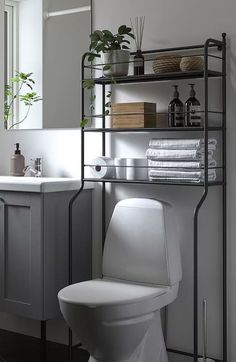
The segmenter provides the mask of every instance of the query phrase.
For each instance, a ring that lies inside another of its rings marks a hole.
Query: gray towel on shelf
[[[154,138],[149,141],[149,147],[151,148],[164,149],[174,149],[176,150],[181,149],[179,150],[186,149],[195,149],[199,150],[203,148],[204,148],[204,143],[205,145],[204,139],[158,139]],[[217,144],[217,140],[213,138],[209,138],[211,139],[208,139],[208,149],[215,150]]]
[[[204,149],[202,150],[190,149],[178,149],[180,150],[172,149],[158,149],[149,148],[146,152],[146,156],[148,159],[155,160],[194,160],[203,161],[204,159]],[[212,150],[208,150],[208,157],[211,161],[213,155],[213,151]]]
[[[199,182],[204,181],[204,170],[195,170],[191,171],[181,170],[172,170],[156,169],[152,169],[150,170],[149,171],[149,179],[152,180],[160,180],[181,181],[186,181]],[[216,170],[214,169],[209,169],[208,172],[208,180],[211,181],[215,181],[216,179]]]
[[[149,167],[158,168],[171,168],[179,169],[177,168],[186,169],[184,168],[191,169],[199,169],[205,166],[203,161],[162,161],[148,160],[148,165]],[[214,168],[217,167],[217,163],[216,160],[212,159],[210,159],[208,163],[208,167],[210,168]]]

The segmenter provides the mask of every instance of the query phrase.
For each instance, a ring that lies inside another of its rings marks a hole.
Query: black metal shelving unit
[[[194,362],[200,357],[199,350],[198,332],[199,328],[198,323],[199,317],[198,306],[199,302],[198,273],[198,223],[199,213],[202,206],[207,197],[209,187],[222,187],[222,193],[222,278],[223,282],[222,299],[223,330],[222,335],[222,358],[219,360],[213,359],[219,362],[227,362],[227,250],[226,209],[226,34],[223,32],[221,40],[208,38],[204,44],[172,48],[152,50],[143,52],[147,61],[150,61],[159,54],[175,53],[184,56],[201,55],[204,57],[204,67],[203,71],[195,71],[158,74],[148,74],[137,76],[130,75],[115,78],[116,84],[129,84],[168,81],[187,79],[202,79],[204,83],[204,109],[202,110],[203,120],[203,127],[165,128],[114,128],[106,127],[106,86],[111,84],[111,79],[106,77],[94,77],[95,84],[102,86],[102,114],[98,115],[89,115],[93,119],[100,118],[102,122],[102,127],[96,128],[81,127],[81,187],[70,202],[69,209],[69,277],[68,284],[72,284],[72,218],[73,204],[83,189],[86,182],[98,182],[102,184],[102,239],[104,244],[106,229],[106,183],[121,184],[146,185],[160,185],[184,187],[186,186],[202,188],[202,195],[194,210],[193,245],[193,353],[178,350],[166,349],[170,352],[192,357]],[[85,162],[85,133],[96,132],[102,134],[102,149],[101,156],[106,156],[106,135],[110,133],[123,133],[125,134],[138,132],[147,133],[176,132],[184,134],[186,132],[197,132],[204,140],[204,177],[203,181],[198,183],[182,182],[173,182],[162,180],[154,181],[150,181],[107,179],[97,179],[85,177],[85,168],[89,166]],[[217,168],[221,169],[221,179],[213,182],[208,181],[208,146],[209,132],[219,132],[222,138],[222,166]],[[221,79],[222,95],[222,108],[221,112],[209,110],[209,80],[218,78]],[[94,65],[86,62],[87,52],[82,59],[82,83],[85,78],[85,69],[90,70],[90,75],[102,68],[102,64],[98,64]],[[221,124],[216,126],[209,124],[209,114],[219,114],[221,118]],[[220,65],[220,70],[209,70],[209,58],[214,58],[222,63]],[[82,119],[86,118],[85,109],[85,89],[81,85],[82,99]],[[70,352],[70,361],[72,361],[72,335],[70,330],[69,342]]]

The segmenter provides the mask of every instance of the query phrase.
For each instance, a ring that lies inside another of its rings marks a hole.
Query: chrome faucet
[[[29,177],[42,177],[42,158],[33,158],[29,161],[31,161],[31,165],[26,166],[24,169],[24,176]]]

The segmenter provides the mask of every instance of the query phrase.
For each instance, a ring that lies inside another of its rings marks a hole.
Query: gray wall
[[[219,37],[222,31],[228,32],[230,44],[228,66],[228,165],[230,165],[228,175],[228,221],[229,255],[229,344],[230,362],[236,361],[236,352],[234,348],[234,338],[236,331],[236,317],[234,311],[234,307],[236,303],[236,271],[234,259],[236,248],[234,240],[235,230],[234,214],[236,204],[234,186],[236,179],[236,171],[234,157],[234,140],[236,135],[235,120],[235,77],[236,27],[235,22],[236,4],[234,0],[228,0],[223,2],[219,0],[179,0],[174,3],[170,0],[161,1],[151,0],[145,2],[138,0],[129,0],[121,3],[113,0],[102,0],[94,2],[94,24],[96,28],[110,28],[114,30],[119,24],[129,23],[129,18],[142,14],[146,15],[146,25],[144,39],[144,49],[180,45],[203,42],[208,36]],[[198,191],[192,189],[159,187],[155,188],[128,188],[120,187],[115,190],[108,188],[108,194],[112,196],[112,202],[108,205],[110,213],[113,205],[117,200],[127,196],[138,195],[154,196],[174,203],[179,220],[180,230],[182,238],[182,249],[184,276],[178,299],[170,309],[168,341],[171,346],[191,350],[192,338],[190,328],[191,324],[192,252],[192,217],[193,207],[200,195]],[[48,175],[58,176],[62,175],[79,176],[79,131],[35,131],[5,132],[1,126],[0,139],[1,151],[0,174],[9,174],[9,159],[13,143],[17,141],[21,142],[25,155],[30,157],[41,153],[45,160],[45,170]],[[221,254],[220,241],[220,229],[219,218],[221,213],[219,209],[220,193],[216,190],[212,190],[201,215],[201,225],[202,229],[200,251],[202,257],[201,268],[201,282],[200,295],[209,298],[210,328],[209,348],[213,355],[219,355],[220,324],[220,290],[214,282],[216,278],[220,279],[219,275],[221,266],[219,262]],[[0,326],[9,326],[27,333],[37,334],[37,325],[33,322],[28,322],[20,320],[11,316],[1,315],[1,321]],[[95,275],[99,274],[100,268],[99,261],[100,257],[99,238],[94,239],[94,267]],[[140,147],[144,147],[144,143],[140,144],[134,140],[131,143],[139,153],[143,152]],[[161,89],[156,88],[150,96],[154,98],[161,94]],[[99,193],[95,194],[95,211],[98,210]],[[119,144],[115,143],[114,148],[121,147],[127,143],[119,139]],[[98,235],[98,221],[94,229],[94,234]],[[50,335],[52,339],[54,329],[51,323]],[[120,97],[124,97],[124,91],[121,90]],[[135,91],[131,90],[133,97],[135,97]],[[60,322],[53,322],[55,327]],[[57,340],[61,340],[57,333]]]

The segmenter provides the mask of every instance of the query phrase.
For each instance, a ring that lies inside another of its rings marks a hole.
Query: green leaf
[[[110,111],[108,110],[106,110],[105,113],[106,116],[109,115]]]
[[[134,34],[130,33],[128,33],[127,36],[129,36],[134,39],[135,39],[135,38]]]
[[[88,56],[88,61],[91,62],[95,59],[95,55],[92,53],[91,52]]]
[[[25,84],[32,90],[33,90],[33,88],[29,83]]]
[[[87,79],[83,81],[83,88],[91,90],[92,89],[95,87],[95,81],[92,79]]]
[[[127,26],[125,25],[121,25],[118,29],[118,33],[121,34],[127,34]]]
[[[122,42],[125,43],[130,44],[130,41],[125,39],[124,38]]]
[[[126,27],[127,34],[128,36],[128,32],[129,34],[132,30],[132,28],[130,27]]]
[[[93,102],[95,101],[96,97],[96,95],[92,95],[90,98],[90,101]]]
[[[108,65],[103,66],[103,71],[110,70],[111,69],[111,65],[110,64],[106,64]]]
[[[110,108],[112,104],[110,101],[106,103],[105,106],[105,107]]]
[[[122,49],[127,49],[128,51],[129,47],[125,45],[124,45],[123,44]]]
[[[28,76],[26,73],[20,73],[19,75],[21,79],[26,80],[27,80]],[[31,74],[30,73],[30,75],[31,75]]]
[[[105,37],[109,38],[113,38],[113,33],[112,35],[111,31],[107,30],[103,30],[103,35],[104,33]]]
[[[97,44],[97,42],[96,41],[92,41],[89,48],[90,50],[95,49],[95,48]]]
[[[18,76],[11,78],[10,77],[10,81],[13,83],[20,83],[21,81],[20,77],[16,77]]]
[[[81,119],[80,125],[81,127],[85,127],[89,122],[89,119],[83,119],[82,121]]]
[[[44,100],[41,98],[37,98],[39,99],[34,99],[34,103],[37,102]]]
[[[104,50],[105,50],[105,48],[104,43],[102,43],[98,45],[95,49],[97,53],[99,53]]]
[[[97,33],[95,33],[95,32],[90,35],[91,40],[95,42],[99,41],[100,38]]]
[[[113,85],[115,85],[117,83],[115,78],[113,77],[112,76],[111,83]]]
[[[99,40],[103,40],[103,36],[104,38],[103,33],[103,32],[99,30],[95,30],[94,33],[98,40],[101,39]]]
[[[123,35],[119,35],[116,37],[116,41],[119,43],[121,43],[123,41],[124,37]]]
[[[106,96],[108,98],[110,98],[112,96],[112,92],[110,91],[109,90]]]
[[[13,96],[13,92],[10,90],[5,90],[5,96]]]

